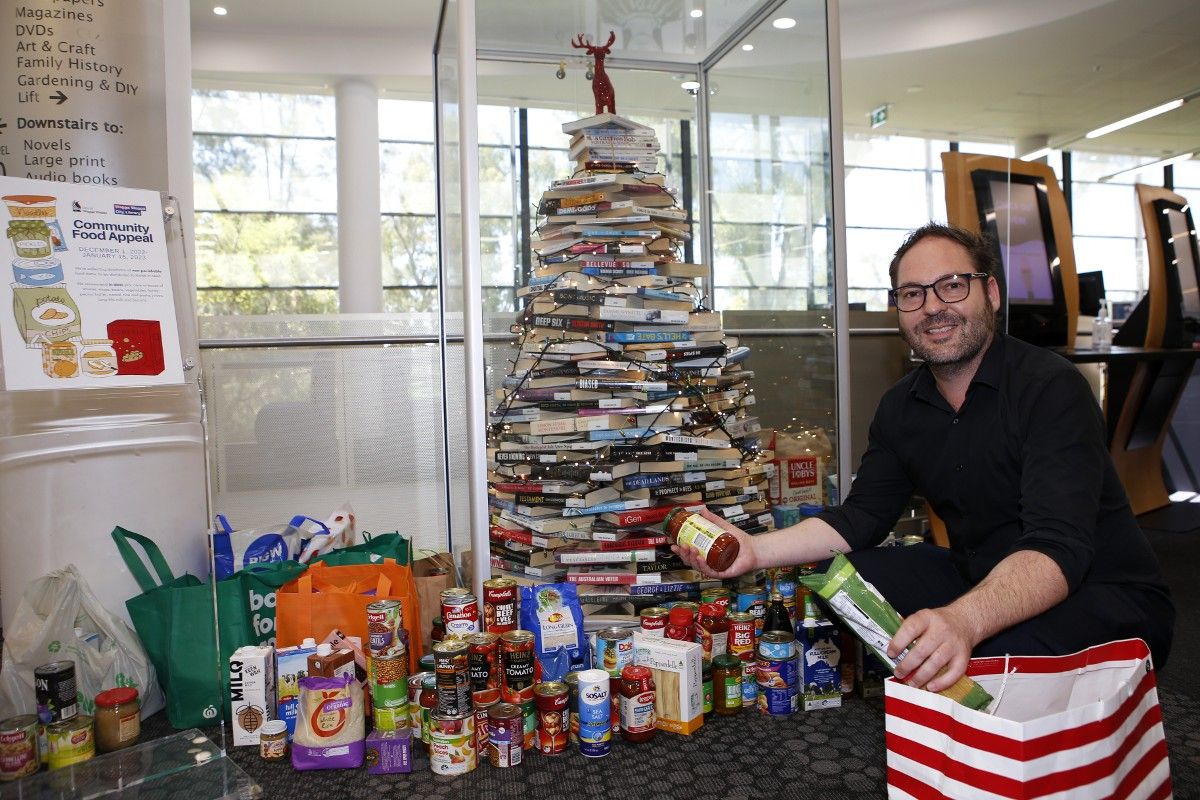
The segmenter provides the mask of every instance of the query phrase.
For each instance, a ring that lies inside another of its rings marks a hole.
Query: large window
[[[195,190],[198,312],[203,315],[305,313],[337,311],[337,250],[335,126],[333,97],[320,95],[198,90],[193,93],[193,147]]]
[[[1074,151],[1071,155],[1072,173],[1072,228],[1077,272],[1103,271],[1106,298],[1112,303],[1133,305],[1145,291],[1147,270],[1143,232],[1134,184],[1138,182],[1161,183],[1161,170],[1142,174],[1131,172],[1113,176],[1119,172],[1147,161],[1144,157]]]

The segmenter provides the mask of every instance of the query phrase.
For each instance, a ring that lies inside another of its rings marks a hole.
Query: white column
[[[336,123],[339,303],[341,313],[377,313],[382,311],[382,282],[378,90],[372,83],[359,79],[347,79],[336,86]]]

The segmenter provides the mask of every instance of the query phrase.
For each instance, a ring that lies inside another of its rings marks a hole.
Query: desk
[[[1073,363],[1106,363],[1110,368],[1106,407],[1109,447],[1118,474],[1125,488],[1135,515],[1167,506],[1171,500],[1163,479],[1162,448],[1177,404],[1200,352],[1198,348],[1146,348],[1114,346],[1106,350],[1086,348],[1052,348],[1055,352]]]

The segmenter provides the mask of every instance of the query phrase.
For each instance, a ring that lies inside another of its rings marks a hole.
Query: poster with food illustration
[[[22,390],[176,384],[184,381],[171,277],[160,198],[155,191],[85,186],[0,176],[0,229],[6,237],[0,244],[0,268],[7,273],[0,283],[10,302],[0,302],[0,350],[5,389]]]

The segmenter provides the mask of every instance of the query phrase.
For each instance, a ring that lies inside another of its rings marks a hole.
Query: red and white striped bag
[[[972,710],[940,695],[908,686],[890,677],[885,684],[886,737],[889,798],[968,798],[978,800],[994,798],[1088,800],[1092,798],[1171,798],[1172,790],[1166,742],[1149,648],[1141,639],[1107,643],[1071,655],[1048,657],[973,658],[967,672],[995,698],[992,714]]]

